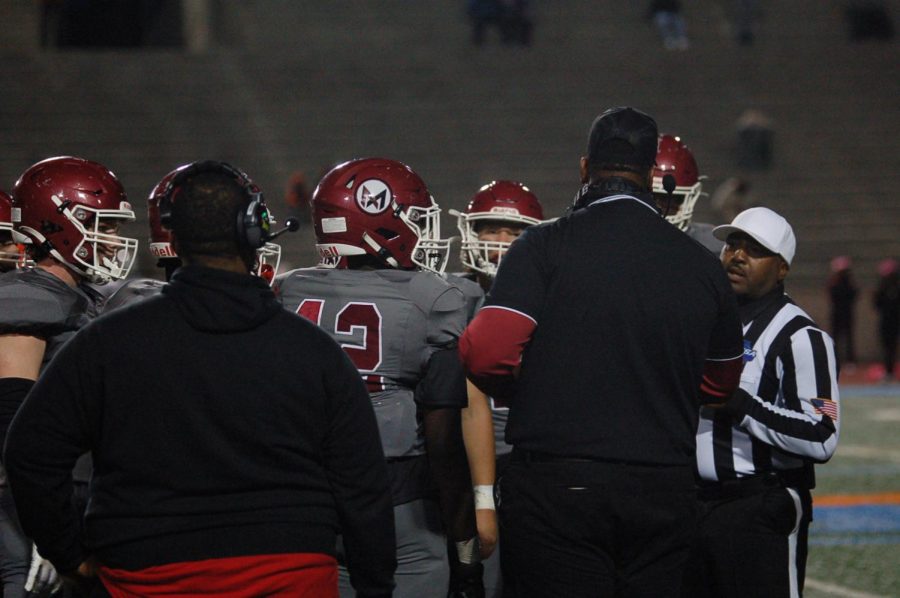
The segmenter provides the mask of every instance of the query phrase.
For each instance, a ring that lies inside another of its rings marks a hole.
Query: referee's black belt
[[[718,481],[702,481],[698,483],[698,495],[701,500],[718,500],[752,496],[774,487],[783,487],[782,482],[775,473],[764,473],[730,480]]]

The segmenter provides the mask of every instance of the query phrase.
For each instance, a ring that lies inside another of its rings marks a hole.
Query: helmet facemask
[[[259,248],[256,253],[256,266],[254,272],[255,275],[265,280],[271,285],[277,273],[280,262],[281,254],[281,246],[275,243],[266,242],[263,247]]]
[[[676,186],[669,200],[669,195],[662,186],[662,177],[653,177],[653,193],[659,205],[670,205],[669,211],[678,208],[674,213],[666,214],[665,219],[683,231],[687,229],[691,222],[695,204],[702,194],[702,185],[699,181],[691,186]],[[682,199],[681,204],[678,203],[677,199]]]
[[[136,217],[127,202],[121,202],[118,210],[98,209],[82,205],[73,206],[55,195],[50,197],[58,207],[57,209],[80,234],[81,240],[72,250],[72,261],[67,260],[50,244],[50,254],[59,261],[81,276],[96,284],[104,284],[111,281],[126,278],[132,268],[136,255],[138,244],[136,239],[120,236],[115,232],[121,223],[133,221]],[[41,232],[30,228],[22,228],[43,243],[48,242]]]
[[[412,262],[422,269],[440,274],[445,271],[449,259],[451,239],[442,239],[440,235],[440,209],[431,197],[431,206],[426,208],[417,206],[412,206],[400,211],[399,217],[414,233],[418,239],[410,255]]]
[[[457,217],[457,227],[462,237],[460,258],[463,265],[470,270],[480,273],[492,278],[496,275],[500,262],[512,243],[508,241],[481,240],[477,230],[478,224],[489,221],[499,223],[505,226],[523,229],[543,221],[517,214],[482,212],[471,214],[452,211]]]

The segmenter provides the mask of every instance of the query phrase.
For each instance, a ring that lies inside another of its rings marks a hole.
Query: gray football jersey
[[[341,345],[359,370],[367,386],[378,422],[385,453],[389,458],[424,454],[424,441],[420,433],[413,396],[415,387],[424,376],[429,359],[435,351],[456,342],[466,323],[466,303],[460,290],[436,274],[426,272],[395,270],[355,270],[310,268],[294,270],[277,277],[274,288],[285,307],[317,323]]]
[[[471,321],[484,302],[484,292],[479,284],[464,273],[458,274],[447,274],[448,282],[458,287],[463,293],[467,303],[467,321]],[[496,404],[493,398],[488,397],[491,411],[495,442],[495,453],[499,456],[511,452],[512,447],[505,442],[505,431],[508,418],[509,409]]]
[[[724,242],[714,237],[712,231],[715,227],[713,224],[691,222],[685,232],[693,239],[697,241],[717,256],[719,256],[724,245]]]
[[[144,278],[127,280],[124,284],[120,285],[107,299],[103,309],[104,312],[112,310],[155,295],[159,294],[166,283],[155,279]]]
[[[62,345],[93,317],[97,314],[103,298],[92,289],[82,286],[73,289],[57,277],[38,268],[9,271],[0,275],[0,334],[11,333],[42,337],[47,343],[41,367],[42,370]]]
[[[28,268],[0,274],[0,334],[7,333],[22,334],[44,338],[46,345],[41,366],[42,371],[67,340],[99,313],[103,303],[103,295],[96,290],[84,284],[72,288],[55,276],[39,268]],[[83,455],[76,464],[73,474],[73,480],[87,482],[91,475],[91,463],[88,455]]]
[[[484,292],[478,283],[470,278],[464,273],[452,273],[446,274],[446,278],[449,283],[460,289],[464,296],[467,308],[467,323],[472,320],[477,312],[482,306],[484,302],[485,296]]]

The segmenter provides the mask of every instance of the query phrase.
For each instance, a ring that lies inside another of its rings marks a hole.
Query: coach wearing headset
[[[337,596],[335,542],[338,528],[343,535],[351,578],[360,596],[390,596],[395,562],[392,508],[386,469],[372,407],[357,371],[338,345],[316,326],[282,308],[264,281],[251,275],[257,249],[270,238],[262,196],[242,183],[241,173],[223,162],[200,162],[184,170],[173,180],[161,206],[183,264],[159,295],[109,313],[82,330],[63,349],[31,391],[10,427],[5,454],[7,470],[23,527],[43,556],[76,583],[95,576],[115,595]],[[70,472],[77,456],[92,450],[95,464],[90,503],[83,526],[72,507]]]

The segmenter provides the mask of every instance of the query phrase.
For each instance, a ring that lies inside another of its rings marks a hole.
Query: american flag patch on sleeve
[[[815,398],[810,400],[816,412],[828,416],[831,420],[836,422],[838,418],[838,414],[837,403],[829,399],[819,398]]]

